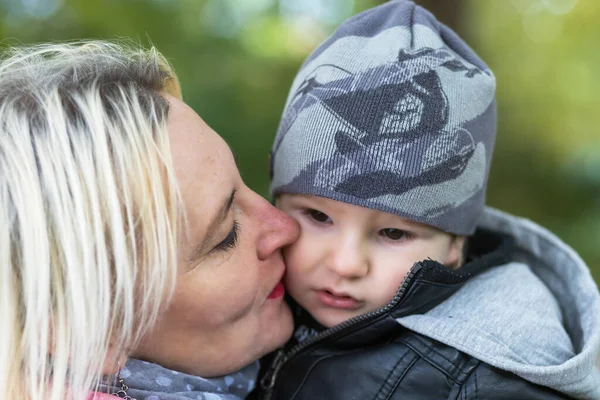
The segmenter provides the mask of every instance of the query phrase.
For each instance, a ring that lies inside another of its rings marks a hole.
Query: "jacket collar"
[[[457,269],[451,269],[434,260],[428,259],[415,264],[412,269],[413,273],[404,284],[408,285],[404,296],[389,313],[395,318],[417,313],[424,313],[438,305],[451,296],[473,277],[496,266],[502,265],[507,262],[514,247],[514,240],[509,236],[484,229],[478,229],[473,236],[469,237],[467,245],[468,246],[467,261],[463,266]]]

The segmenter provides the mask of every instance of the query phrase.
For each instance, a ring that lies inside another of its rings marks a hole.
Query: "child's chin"
[[[330,312],[328,313],[312,314],[315,319],[323,326],[327,328],[331,328],[340,324],[354,317],[356,315],[350,314],[340,315],[343,313],[337,312]]]

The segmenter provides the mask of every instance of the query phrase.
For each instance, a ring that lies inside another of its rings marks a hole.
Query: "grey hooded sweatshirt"
[[[454,295],[425,314],[405,316],[396,320],[407,328],[458,349],[495,367],[509,371],[531,382],[554,389],[578,399],[600,399],[600,375],[596,365],[600,347],[600,295],[586,265],[576,253],[553,234],[533,222],[513,216],[491,208],[486,208],[479,227],[510,235],[515,239],[517,250],[508,264],[491,269],[473,278]]]

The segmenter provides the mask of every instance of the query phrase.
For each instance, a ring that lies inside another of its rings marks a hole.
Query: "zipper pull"
[[[270,366],[263,377],[260,382],[262,389],[266,390],[270,390],[274,387],[276,378],[279,371],[283,365],[285,361],[285,353],[281,348],[277,353]]]

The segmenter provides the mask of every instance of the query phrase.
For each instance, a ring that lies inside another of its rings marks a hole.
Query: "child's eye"
[[[314,209],[308,209],[307,208],[306,213],[309,217],[315,221],[322,223],[326,223],[331,221],[331,220],[328,215],[324,213]]]
[[[393,241],[397,241],[410,238],[410,234],[406,231],[398,229],[392,228],[381,229],[380,234],[386,238]]]

